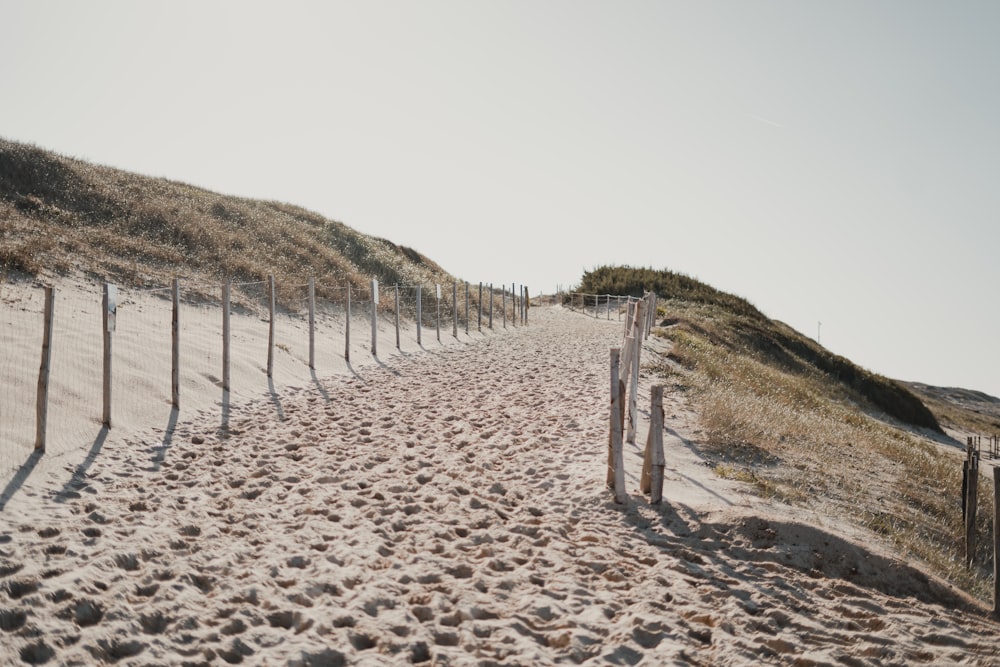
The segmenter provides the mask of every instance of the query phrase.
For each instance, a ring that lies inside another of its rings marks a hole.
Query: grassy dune
[[[961,498],[961,466],[965,445],[945,435],[941,425],[970,432],[992,433],[998,425],[997,414],[984,413],[983,406],[998,403],[977,393],[958,390],[947,392],[920,385],[911,387],[858,367],[783,324],[767,318],[746,301],[673,272],[607,266],[585,275],[581,292],[641,294],[643,289],[655,289],[660,297],[659,326],[653,331],[673,343],[669,356],[646,362],[667,380],[693,397],[706,431],[709,455],[718,475],[750,483],[760,495],[831,516],[847,517],[857,528],[872,531],[894,544],[903,558],[925,562],[930,570],[984,601],[992,600],[993,488],[985,478],[980,478],[977,566],[965,567]]]
[[[315,276],[321,297],[324,286],[365,285],[373,275],[383,283],[430,284],[452,280],[441,267],[415,250],[360,233],[343,224],[289,204],[225,196],[176,181],[147,177],[66,157],[28,145],[0,140],[0,219],[4,233],[0,239],[0,276],[81,273],[131,286],[165,285],[177,273],[192,282],[255,281],[273,273],[279,284],[301,284]]]

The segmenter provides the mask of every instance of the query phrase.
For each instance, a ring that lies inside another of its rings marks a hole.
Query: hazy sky
[[[360,230],[416,248],[465,280],[526,283],[535,293],[577,283],[584,270],[617,262],[680,271],[747,298],[769,315],[815,337],[832,350],[887,376],[1000,393],[998,290],[1000,277],[1000,2],[796,2],[378,1],[336,2],[65,2],[0,0],[0,135],[84,159],[231,194],[296,203]]]

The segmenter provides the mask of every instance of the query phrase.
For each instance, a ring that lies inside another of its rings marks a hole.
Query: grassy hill
[[[441,267],[417,251],[360,233],[343,224],[289,204],[224,196],[196,187],[160,178],[147,177],[70,158],[28,145],[0,139],[0,278],[19,274],[58,275],[76,272],[130,286],[165,285],[177,273],[192,282],[255,281],[273,274],[279,283],[301,284],[315,276],[320,297],[324,286],[366,285],[372,276],[387,284],[431,284],[453,280]]]
[[[983,600],[992,598],[992,483],[980,479],[977,566],[964,566],[964,536],[961,506],[961,475],[964,445],[946,436],[940,424],[969,432],[992,433],[1000,426],[1000,401],[964,390],[936,390],[925,385],[906,385],[862,369],[780,322],[768,319],[748,302],[673,272],[625,267],[603,267],[584,275],[579,291],[592,294],[638,294],[654,289],[660,297],[656,335],[669,340],[669,353],[644,362],[674,390],[689,394],[705,430],[705,453],[719,475],[748,482],[759,494],[826,516],[845,518],[860,529],[873,531],[895,546],[903,558],[922,560],[933,571]]]

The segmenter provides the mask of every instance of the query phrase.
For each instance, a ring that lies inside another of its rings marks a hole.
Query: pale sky
[[[526,284],[536,293],[577,284],[584,270],[611,263],[678,270],[746,298],[763,310],[871,370],[900,379],[1000,393],[998,289],[1000,273],[1000,2],[852,1],[615,2],[569,1],[145,2],[0,0],[0,135],[78,158],[236,195],[290,202],[424,253],[464,280]]]

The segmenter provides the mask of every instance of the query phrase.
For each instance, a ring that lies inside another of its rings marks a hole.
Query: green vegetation
[[[841,519],[876,533],[895,545],[905,557],[920,559],[936,573],[984,600],[992,594],[988,569],[992,567],[991,484],[981,479],[977,568],[965,568],[960,495],[962,451],[946,444],[935,416],[909,389],[894,381],[859,368],[783,324],[767,319],[747,302],[677,274],[640,269],[606,267],[586,275],[583,290],[614,294],[615,285],[631,295],[655,288],[666,317],[653,332],[672,343],[667,358],[647,360],[647,369],[664,376],[672,385],[686,388],[699,412],[706,435],[704,450],[720,476],[745,482],[761,496]]]
[[[431,284],[453,280],[438,265],[416,251],[354,231],[347,226],[292,205],[224,196],[182,183],[142,176],[69,158],[28,145],[0,140],[0,219],[4,228],[0,243],[0,280],[15,275],[63,275],[76,272],[130,286],[165,285],[177,273],[192,283],[218,284],[227,277],[237,281],[257,281],[273,273],[279,285],[303,284],[315,276],[321,297],[325,288],[367,285],[372,276],[387,284]]]

